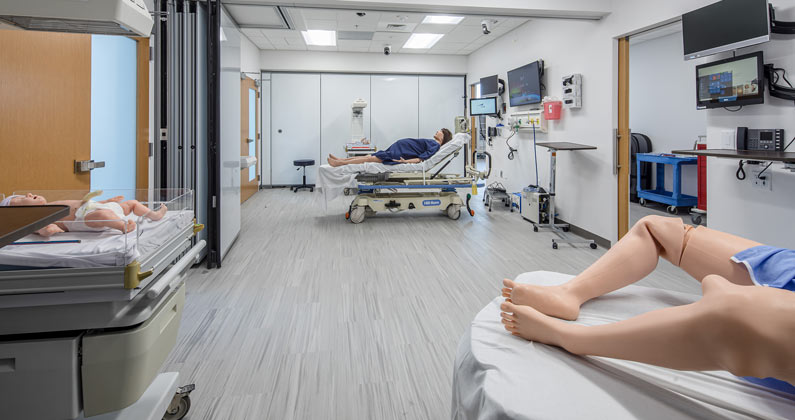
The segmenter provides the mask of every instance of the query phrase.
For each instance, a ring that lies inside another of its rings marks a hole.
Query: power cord
[[[774,162],[769,162],[763,170],[757,175],[757,179],[764,179],[766,178],[762,176]],[[794,142],[795,142],[795,138],[793,138],[782,150],[782,151],[786,151],[790,145]]]
[[[744,160],[740,160],[738,169],[736,173],[736,178],[741,181],[746,179],[746,174],[743,168],[744,164]]]
[[[509,143],[509,140],[516,134],[516,130],[512,128],[511,133],[511,135],[507,138],[506,139],[506,144],[509,149],[508,158],[509,160],[513,160],[518,149],[514,149]]]

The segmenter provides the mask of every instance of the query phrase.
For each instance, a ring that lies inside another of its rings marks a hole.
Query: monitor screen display
[[[697,108],[701,109],[738,106],[743,105],[760,104],[764,102],[764,90],[763,59],[762,52],[758,52],[700,65],[696,67],[697,93]]]
[[[492,97],[488,98],[472,99],[470,101],[470,115],[474,116],[483,115],[497,115],[497,97]]]
[[[540,103],[542,99],[541,92],[541,76],[543,69],[543,65],[541,61],[537,61],[508,72],[508,77],[510,104],[512,107],[530,104]]]
[[[486,77],[480,79],[480,85],[481,93],[480,91],[481,96],[494,95],[498,95],[498,78],[497,74],[492,76]]]
[[[770,28],[768,6],[768,0],[724,0],[682,15],[682,21],[684,55],[686,60],[701,57],[768,41],[770,37]]]

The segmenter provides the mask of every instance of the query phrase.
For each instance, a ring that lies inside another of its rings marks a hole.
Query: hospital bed
[[[454,366],[452,419],[551,419],[607,418],[612,419],[791,419],[795,418],[795,396],[756,385],[723,371],[702,372],[678,371],[639,363],[600,357],[579,357],[560,349],[509,335],[501,322],[499,305],[505,300],[499,296],[479,312],[460,341]],[[630,286],[583,304],[577,324],[594,325],[618,321],[653,310],[695,302],[700,296],[636,286]],[[540,271],[522,274],[515,281],[546,286],[562,284],[574,276]]]
[[[479,171],[468,161],[463,174],[443,174],[442,172],[467,145],[470,137],[468,133],[457,133],[430,158],[420,163],[389,165],[381,163],[368,163],[333,167],[324,164],[319,168],[317,186],[329,201],[339,196],[356,194],[350,205],[346,218],[356,224],[363,222],[366,216],[370,216],[383,211],[397,212],[406,210],[425,209],[442,210],[450,219],[457,220],[460,216],[462,207],[466,206],[468,213],[474,216],[474,212],[468,204],[472,195],[477,195],[477,188],[484,186],[477,181],[488,178],[490,171]],[[472,194],[468,194],[466,204],[456,190],[472,188]]]
[[[32,234],[0,249],[0,405],[3,419],[181,419],[190,407],[189,393],[194,387],[177,387],[178,373],[157,373],[175,344],[185,298],[185,271],[196,262],[205,243],[192,238],[204,227],[195,223],[192,192],[188,190],[156,190],[151,191],[108,191],[96,201],[119,195],[137,199],[155,211],[163,203],[169,208],[161,220],[153,221],[133,215],[126,216],[137,224],[135,230],[125,234],[118,231],[60,233],[49,238]],[[50,202],[63,199],[81,199],[87,191],[36,191]],[[62,243],[23,244],[37,241]]]

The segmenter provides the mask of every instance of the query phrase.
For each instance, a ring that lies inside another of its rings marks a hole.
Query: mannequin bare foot
[[[514,304],[519,305],[529,306],[537,310],[546,315],[568,320],[576,320],[579,314],[580,303],[578,299],[565,290],[560,286],[540,286],[517,283],[508,279],[504,279],[503,283],[505,287],[502,290],[502,296],[510,299]]]
[[[502,311],[501,316],[505,329],[514,335],[519,336],[528,340],[556,346],[561,346],[561,340],[562,330],[568,325],[563,322],[545,315],[531,307],[518,305],[505,301],[500,307]]]
[[[340,160],[341,159],[337,157],[332,154],[329,154],[329,158],[336,160]]]
[[[327,159],[329,165],[333,167],[337,167],[342,165],[343,164],[339,161],[330,157]]]
[[[163,218],[168,210],[166,205],[163,204],[156,211],[151,211],[145,215],[147,218],[153,221],[157,221]]]

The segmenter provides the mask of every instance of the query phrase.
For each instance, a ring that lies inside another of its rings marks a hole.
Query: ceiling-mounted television
[[[480,79],[480,95],[483,97],[493,95],[497,95],[499,91],[499,84],[498,75],[492,75],[494,76],[484,77]]]
[[[539,60],[508,72],[509,96],[510,106],[514,107],[524,105],[540,103],[542,99],[542,85],[541,80],[544,70],[544,64],[543,60]]]
[[[682,15],[682,20],[684,59],[688,60],[770,41],[770,24],[767,0],[723,0]]]
[[[758,52],[703,64],[696,67],[697,97],[697,109],[715,108],[759,104],[764,103],[764,77],[763,52]]]

